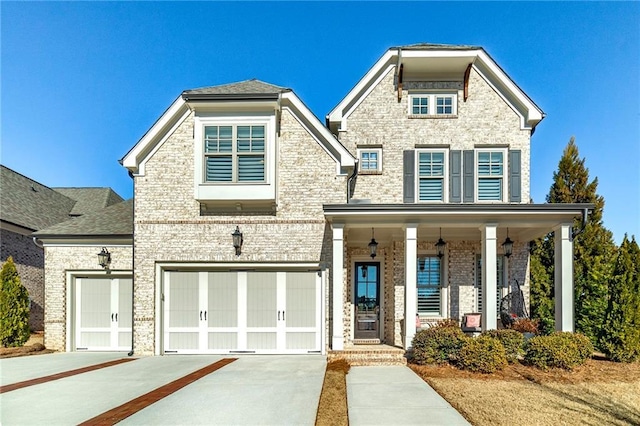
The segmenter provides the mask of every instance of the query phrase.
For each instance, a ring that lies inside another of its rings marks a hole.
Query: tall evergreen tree
[[[27,290],[22,284],[11,255],[4,264],[0,272],[0,340],[3,346],[7,347],[12,346],[21,346],[27,341],[30,335],[29,323],[29,298]]]
[[[584,333],[596,344],[600,330],[603,324],[607,303],[608,285],[612,271],[612,263],[616,249],[611,232],[604,227],[602,221],[604,205],[604,198],[597,194],[597,177],[589,183],[589,173],[585,165],[585,159],[579,157],[579,152],[573,136],[564,150],[557,169],[553,176],[553,183],[546,199],[547,203],[589,203],[595,206],[594,210],[590,213],[584,230],[574,241],[574,274],[576,331]],[[532,271],[532,294],[538,294],[539,298],[535,303],[540,306],[548,306],[553,295],[553,286],[547,287],[553,276],[553,258],[554,236],[551,234],[535,243],[541,247],[539,254],[533,253],[532,266],[537,266],[538,262],[544,270]],[[578,229],[582,226],[580,218],[575,218],[574,229]],[[533,311],[543,316],[549,314],[543,309]]]
[[[640,358],[640,248],[633,237],[630,242],[625,234],[624,239],[617,254],[610,289],[604,325],[601,331],[599,341],[602,349],[613,361],[632,362]]]

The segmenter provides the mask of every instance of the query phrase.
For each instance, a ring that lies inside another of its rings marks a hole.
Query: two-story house
[[[529,296],[529,241],[552,231],[556,232],[556,312],[558,329],[573,330],[572,221],[588,212],[589,205],[529,204],[530,138],[544,114],[481,47],[420,44],[389,49],[321,123],[292,90],[254,80],[184,91],[121,161],[133,176],[134,202],[128,218],[111,219],[107,211],[92,223],[131,221],[131,235],[98,235],[87,227],[74,230],[75,237],[45,230],[38,233],[47,251],[47,297],[56,308],[47,308],[45,345],[62,350],[132,349],[141,354],[200,353],[320,353],[347,349],[359,344],[410,347],[417,326],[443,318],[460,319],[465,312],[481,312],[483,329],[498,327],[497,301],[519,284]],[[107,270],[99,267],[96,255],[104,247],[101,259]]]

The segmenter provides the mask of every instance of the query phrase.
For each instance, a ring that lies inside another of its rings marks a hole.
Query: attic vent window
[[[409,115],[414,118],[433,117],[440,117],[453,116],[457,115],[457,93],[437,93],[414,93],[409,95]]]

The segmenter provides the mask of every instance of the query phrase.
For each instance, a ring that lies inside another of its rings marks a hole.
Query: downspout
[[[582,220],[581,227],[578,231],[572,232],[571,237],[572,242],[577,236],[578,236],[582,233],[583,233],[586,227],[588,219],[588,215],[589,209],[585,208],[582,213]]]
[[[32,237],[33,241],[34,244],[38,247],[42,249],[44,249],[44,245],[40,242],[37,241],[39,241],[37,237],[33,236],[35,237]]]
[[[351,185],[353,180],[357,178],[358,173],[359,159],[355,159],[354,169],[352,174],[348,177],[347,184],[347,205],[350,201],[352,196],[351,191]]]
[[[135,320],[134,322],[135,290],[135,179],[132,172],[130,170],[128,175],[132,178],[133,194],[133,220],[132,227],[133,225],[132,234],[132,293],[131,291],[132,296],[131,299],[132,307],[131,342],[131,351],[127,354],[130,358],[134,353],[134,328]]]

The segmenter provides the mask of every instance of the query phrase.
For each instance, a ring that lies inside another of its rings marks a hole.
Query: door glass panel
[[[374,339],[379,338],[379,263],[375,262],[358,262],[355,266],[355,296],[356,324],[354,336],[357,339]]]
[[[208,316],[207,321],[209,327],[236,327],[238,322],[238,297],[237,272],[210,272],[208,275]]]
[[[169,327],[198,327],[199,317],[199,276],[198,272],[170,272],[169,299]]]
[[[277,277],[275,272],[247,272],[247,327],[277,327]]]
[[[312,272],[288,272],[286,280],[286,304],[285,319],[287,327],[314,327],[316,324],[316,273]]]

